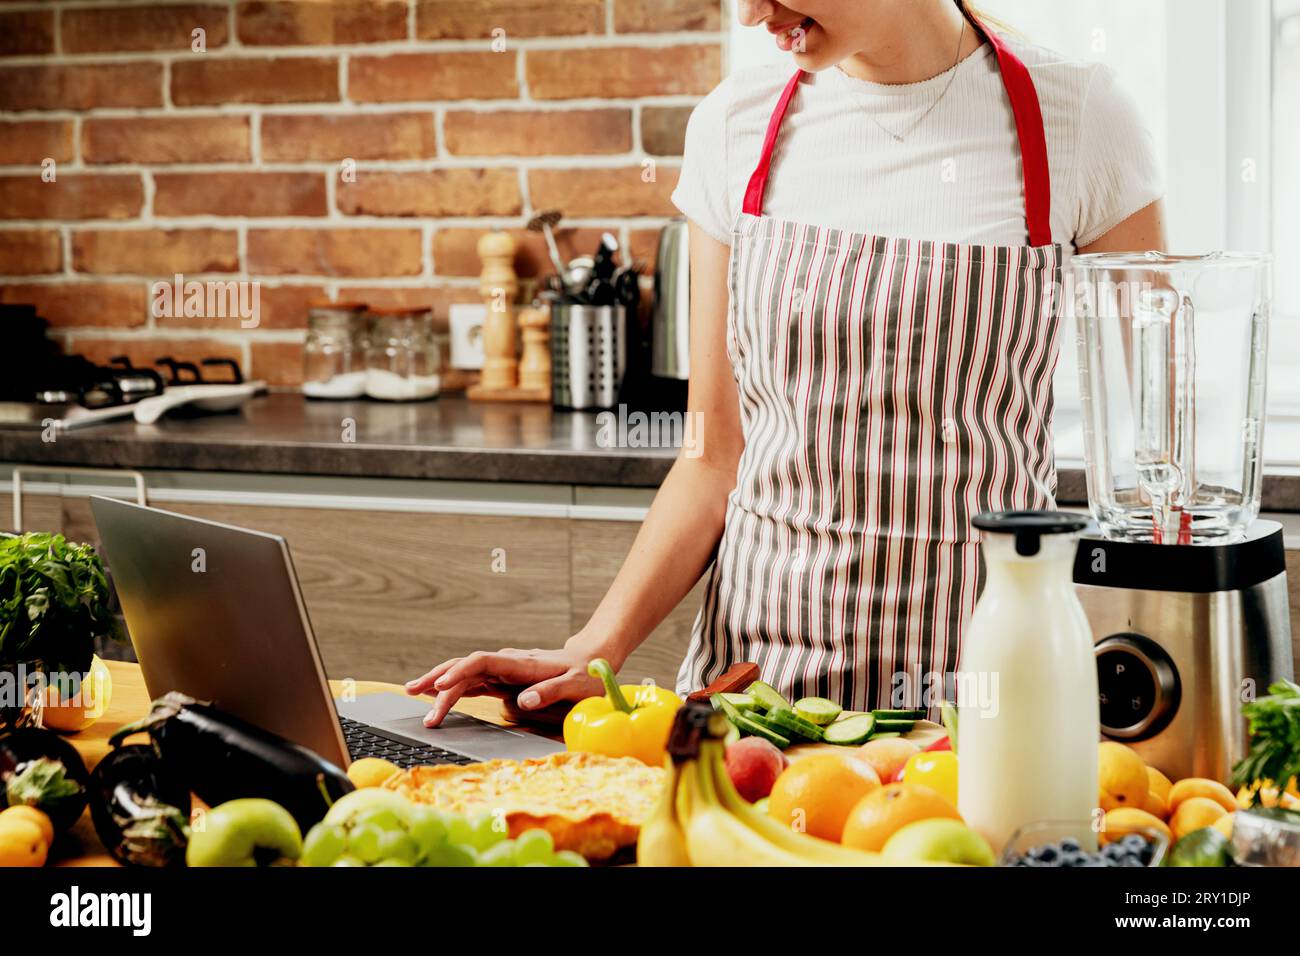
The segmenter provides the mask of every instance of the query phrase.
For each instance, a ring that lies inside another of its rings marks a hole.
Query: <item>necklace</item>
[[[882,131],[888,135],[896,142],[902,143],[928,116],[942,100],[950,88],[955,79],[957,67],[960,61],[960,53],[965,34],[966,22],[964,18],[959,36],[956,54],[947,81],[938,95],[920,115],[902,131],[895,131],[890,129],[883,124],[871,113],[867,114],[869,119]]]

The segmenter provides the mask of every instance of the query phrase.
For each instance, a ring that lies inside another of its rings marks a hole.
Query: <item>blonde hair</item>
[[[975,4],[965,0],[954,0],[958,8],[968,17],[972,17],[981,23],[995,30],[999,33],[1010,33],[1014,35],[1019,35],[1019,31],[1004,20],[985,13]]]

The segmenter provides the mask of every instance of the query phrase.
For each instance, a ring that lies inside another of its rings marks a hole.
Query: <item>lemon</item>
[[[68,689],[52,683],[46,687],[42,713],[42,726],[64,733],[74,733],[89,727],[104,714],[111,701],[113,688],[111,674],[103,660],[94,655],[89,670],[82,677],[78,692],[69,698],[60,697],[60,691]]]
[[[365,757],[352,762],[347,769],[347,776],[358,789],[380,786],[393,775],[401,771],[397,765],[381,758],[371,757]]]

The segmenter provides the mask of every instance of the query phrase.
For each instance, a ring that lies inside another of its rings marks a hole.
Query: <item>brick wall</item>
[[[307,302],[322,298],[430,304],[442,322],[450,303],[476,300],[476,238],[491,226],[519,230],[521,276],[547,271],[544,245],[521,227],[538,208],[562,208],[564,254],[591,253],[601,231],[613,230],[638,258],[652,259],[657,230],[674,212],[668,198],[676,181],[685,117],[722,75],[725,37],[724,0],[337,0],[163,3],[134,0],[0,0],[0,302],[35,302],[67,348],[99,360],[122,352],[145,364],[162,354],[234,356],[251,375],[285,386],[299,383]],[[261,324],[245,331],[235,318],[154,318],[149,307],[150,284],[179,272],[187,278],[238,278],[260,282]],[[205,50],[193,50],[195,30],[201,30]]]

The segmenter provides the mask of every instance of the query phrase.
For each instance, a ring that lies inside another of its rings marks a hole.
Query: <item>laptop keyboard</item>
[[[350,756],[354,759],[365,757],[381,757],[404,769],[414,766],[444,764],[466,765],[478,762],[475,758],[445,750],[431,745],[416,745],[394,738],[371,726],[345,717],[339,717]]]

